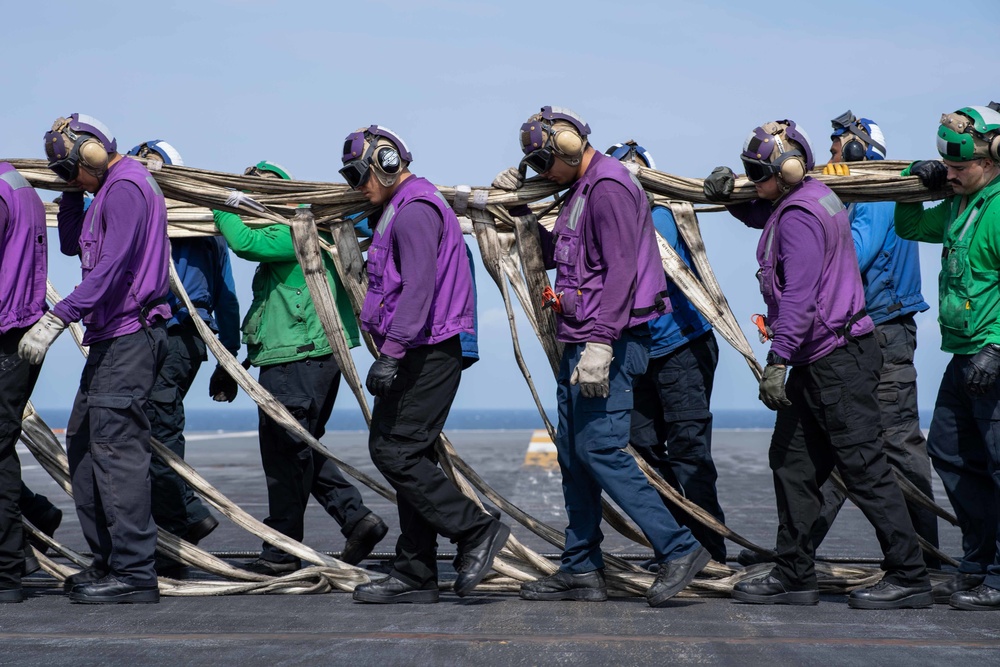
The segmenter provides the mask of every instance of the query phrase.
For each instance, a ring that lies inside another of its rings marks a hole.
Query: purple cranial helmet
[[[771,122],[757,127],[746,138],[741,158],[748,178],[754,182],[762,182],[775,175],[779,176],[785,184],[791,186],[800,182],[808,171],[814,168],[814,159],[806,132],[789,119]]]
[[[339,172],[353,189],[361,188],[365,183],[373,170],[380,183],[386,187],[391,187],[412,160],[412,155],[406,144],[399,135],[387,128],[377,125],[372,125],[366,128],[362,128],[348,135],[344,143],[342,159],[344,166]]]
[[[551,168],[556,156],[568,164],[575,166],[579,164],[587,144],[587,137],[591,131],[590,127],[579,115],[568,109],[562,107],[544,106],[540,112],[531,116],[520,128],[520,141],[522,150],[525,155],[524,163],[540,174]]]
[[[48,167],[61,178],[68,181],[75,178],[81,165],[97,177],[102,177],[106,169],[110,155],[117,151],[117,142],[107,126],[97,119],[89,115],[74,113],[68,118],[58,118],[44,137],[44,148],[49,161]]]

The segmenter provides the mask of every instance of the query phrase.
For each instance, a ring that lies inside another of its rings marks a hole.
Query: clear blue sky
[[[190,166],[235,172],[263,158],[278,161],[302,179],[336,181],[342,137],[359,126],[379,122],[404,136],[414,155],[413,171],[440,184],[488,184],[499,170],[518,161],[517,129],[526,117],[548,103],[572,108],[589,121],[598,150],[633,137],[652,152],[661,171],[702,177],[718,164],[736,166],[744,137],[756,124],[787,116],[807,129],[821,162],[828,151],[829,120],[848,108],[881,123],[892,159],[932,158],[939,114],[1000,98],[997,3],[969,0],[955,13],[939,2],[742,3],[457,1],[287,2],[224,0],[136,2],[94,1],[15,3],[5,9],[1,33],[8,64],[1,70],[0,157],[42,157],[42,136],[56,116],[84,111],[109,125],[123,149],[153,137],[173,142]],[[531,398],[514,364],[502,304],[489,278],[480,272],[480,323],[484,360],[465,373],[456,408],[531,408]],[[749,317],[763,308],[754,278],[756,234],[722,213],[701,217],[708,253],[735,313],[762,358]],[[938,247],[922,247],[924,293],[933,310],[918,317],[920,404],[931,407],[945,362],[936,323]],[[71,405],[83,360],[65,335],[49,353],[33,400],[41,408]],[[713,407],[761,409],[755,384],[740,356],[724,345]],[[554,385],[533,334],[522,319],[522,343],[545,403],[554,405]],[[80,279],[77,260],[60,256],[54,234],[50,239],[50,277],[65,294]],[[252,266],[238,260],[236,275],[242,307],[249,306]],[[188,406],[207,407],[208,366],[192,390]],[[345,390],[337,407],[349,408],[353,399]],[[363,377],[370,360],[357,355]],[[243,395],[236,405],[252,407]]]

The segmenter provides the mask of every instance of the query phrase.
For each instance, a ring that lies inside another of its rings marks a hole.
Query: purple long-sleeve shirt
[[[770,347],[775,353],[786,359],[799,359],[816,337],[814,330],[817,319],[817,305],[820,295],[820,281],[823,270],[825,241],[822,230],[809,213],[800,208],[790,207],[783,212],[773,240],[774,265],[782,285],[780,308],[776,318],[769,318],[769,325],[775,334]],[[729,212],[750,228],[762,229],[770,216],[773,206],[768,200],[754,200],[747,203],[730,206]],[[793,280],[787,280],[787,276],[794,276]]]
[[[636,261],[640,230],[635,223],[633,199],[622,184],[611,180],[601,180],[595,184],[588,197],[587,205],[591,210],[592,223],[583,230],[582,236],[586,249],[586,263],[605,273],[599,311],[589,341],[607,344],[619,339],[628,323],[638,271]],[[547,269],[555,268],[555,236],[539,224],[544,261]],[[567,197],[567,202],[572,196],[572,191]]]
[[[92,311],[105,297],[126,265],[138,238],[138,231],[145,222],[147,215],[145,202],[137,186],[127,182],[119,182],[113,190],[108,193],[104,206],[103,218],[107,230],[102,242],[99,256],[94,267],[74,290],[52,309],[54,314],[67,323],[77,321]],[[84,220],[84,196],[82,192],[66,192],[62,197],[58,214],[58,227],[61,250],[66,255],[74,256],[80,253],[80,236]]]
[[[443,221],[435,209],[426,203],[416,201],[401,209],[391,228],[391,242],[398,260],[398,268],[402,281],[402,290],[390,329],[386,332],[386,340],[379,351],[396,358],[404,357],[411,341],[417,338],[427,321],[433,300],[435,287],[437,251],[443,228]]]

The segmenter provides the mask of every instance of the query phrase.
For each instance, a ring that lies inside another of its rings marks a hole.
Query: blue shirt
[[[172,240],[172,255],[177,272],[199,315],[219,337],[224,346],[236,357],[241,347],[239,306],[236,294],[227,244],[222,237],[214,237],[180,238]],[[171,291],[167,299],[174,314],[168,325],[168,329],[183,323],[191,316]]]
[[[866,310],[876,325],[885,323],[904,315],[928,310],[929,306],[922,297],[918,247],[917,242],[898,238],[894,228],[894,204],[890,202],[851,203],[847,208],[865,294]]]
[[[712,326],[690,302],[677,285],[667,277],[668,297],[672,306],[672,311],[649,322],[652,340],[650,351],[650,357],[661,357],[673,351],[710,331]],[[655,229],[678,254],[685,263],[697,274],[692,262],[690,251],[680,235],[673,217],[669,209],[662,206],[655,206],[651,209]]]

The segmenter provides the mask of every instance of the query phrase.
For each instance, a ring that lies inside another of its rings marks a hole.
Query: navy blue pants
[[[165,360],[156,379],[146,410],[151,427],[151,435],[183,460],[185,453],[185,416],[183,402],[206,356],[206,345],[197,333],[193,321],[189,319],[182,324],[171,327],[168,331]],[[208,517],[210,512],[189,486],[159,457],[154,454],[151,463],[152,512],[157,526],[182,538],[189,527]]]
[[[344,475],[333,461],[316,451],[260,410],[259,415],[259,446],[267,485],[269,514],[263,523],[291,538],[300,541],[304,538],[304,514],[311,494],[339,525],[346,537],[370,511],[364,504],[360,492]],[[318,439],[323,436],[337,396],[341,374],[333,355],[318,357],[260,367],[259,383],[275,397],[308,432]],[[300,559],[264,542],[261,558],[278,563],[298,563]]]
[[[23,566],[25,540],[19,502],[22,494],[21,471],[19,460],[15,447],[20,436],[22,415],[38,377],[40,368],[20,359],[17,353],[17,345],[28,328],[17,328],[0,334],[0,588],[19,588]]]
[[[882,353],[883,360],[878,387],[879,408],[883,430],[883,450],[890,463],[927,496],[933,500],[930,460],[925,440],[919,425],[917,398],[916,370],[913,363],[916,346],[916,324],[911,314],[876,326],[875,336]],[[813,548],[818,549],[847,498],[832,481],[827,481],[821,488],[823,503],[820,517],[813,530]],[[907,509],[916,532],[933,546],[938,546],[937,516],[932,512],[908,501]],[[940,568],[940,560],[924,552],[925,562],[929,568]]]
[[[66,443],[74,500],[82,530],[94,557],[94,566],[107,571],[123,582],[137,586],[155,586],[154,558],[157,536],[151,510],[149,469],[151,456],[150,428],[145,409],[160,366],[165,356],[166,330],[161,322],[146,329],[92,344],[67,427]]]
[[[792,367],[786,385],[786,394],[792,406],[778,410],[768,458],[773,475],[779,523],[776,542],[777,558],[772,574],[791,590],[811,590],[817,588],[812,532],[820,512],[822,498],[819,489],[835,466],[874,530],[884,555],[885,580],[896,585],[911,586],[927,584],[927,572],[903,497],[882,449],[882,432],[876,390],[883,358],[874,336],[870,334],[851,341],[814,362]]]
[[[460,491],[438,466],[435,444],[442,430],[459,387],[463,362],[460,339],[457,335],[439,343],[410,349],[400,363],[399,372],[387,397],[375,399],[369,442],[369,449],[373,462],[396,491],[400,530],[390,575],[415,587],[435,587],[437,580],[437,536],[442,535],[458,545],[460,552],[482,543],[495,520]]]
[[[930,456],[954,509],[962,530],[963,556],[959,568],[960,572],[986,574],[986,585],[1000,590],[1000,547],[998,527],[998,508],[1000,504],[1000,383],[984,396],[972,396],[965,388],[964,375],[971,355],[954,355],[947,367],[940,386],[927,443]]]
[[[613,357],[610,369],[610,392],[607,398],[586,398],[580,393],[579,386],[570,384],[570,379],[586,344],[566,343],[558,377],[558,400],[559,420],[556,443],[568,520],[566,543],[560,569],[572,573],[588,572],[604,567],[600,546],[603,536],[600,525],[602,519],[601,496],[603,490],[638,526],[653,546],[656,562],[674,561],[699,547],[690,530],[679,525],[639,468],[633,457],[623,449],[629,444],[634,379],[646,371],[649,354],[644,343],[628,331],[612,345]]]
[[[716,485],[718,474],[711,453],[712,421],[710,401],[718,359],[718,346],[713,332],[709,332],[662,356],[651,358],[646,372],[636,379],[634,390],[635,401],[631,417],[631,442],[636,451],[676,489],[723,524],[726,518],[719,502]],[[696,539],[709,550],[715,561],[726,562],[726,540],[694,519],[665,497],[665,504],[680,524],[690,528]]]

